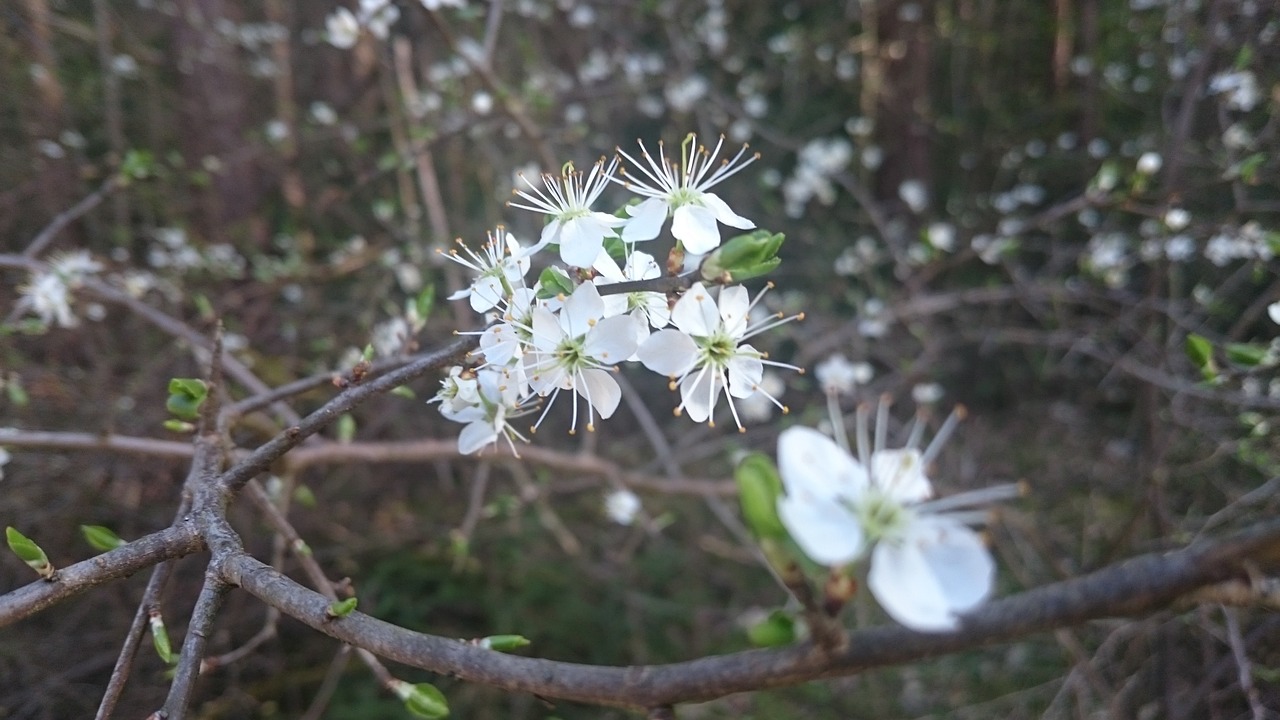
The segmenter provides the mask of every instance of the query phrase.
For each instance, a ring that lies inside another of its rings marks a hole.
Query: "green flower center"
[[[869,489],[860,502],[851,505],[850,509],[861,525],[869,542],[884,540],[892,541],[901,534],[913,516],[912,511],[905,507],[897,500],[876,489]]]
[[[724,367],[738,352],[737,341],[726,334],[718,332],[712,335],[704,337],[695,337],[695,341],[699,345],[702,364],[717,367]]]

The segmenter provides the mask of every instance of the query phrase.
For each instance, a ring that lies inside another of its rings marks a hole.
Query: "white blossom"
[[[677,383],[681,393],[681,402],[675,412],[686,411],[695,422],[707,422],[714,427],[714,407],[722,390],[726,392],[731,413],[740,430],[744,430],[734,404],[734,398],[743,399],[757,392],[763,393],[785,412],[786,408],[761,387],[764,366],[795,367],[767,360],[762,353],[744,341],[764,330],[795,318],[782,318],[781,314],[768,316],[763,323],[750,324],[748,318],[750,309],[760,299],[750,302],[746,289],[740,286],[728,287],[721,291],[718,303],[701,283],[696,283],[675,303],[670,319],[677,329],[664,329],[650,336],[637,351],[638,358],[650,370],[673,378],[673,390]]]
[[[593,431],[595,413],[606,419],[614,413],[621,398],[621,389],[610,373],[616,363],[627,359],[636,351],[635,320],[626,316],[604,317],[604,303],[594,284],[584,282],[565,302],[557,315],[541,305],[532,310],[530,347],[524,357],[523,365],[531,388],[539,396],[552,396],[543,415],[543,419],[561,390],[571,390],[588,403],[587,431]],[[576,432],[579,405],[575,400],[570,433]]]
[[[996,565],[978,534],[964,524],[974,513],[942,511],[989,501],[996,494],[1006,494],[1003,489],[929,502],[934,490],[925,470],[959,416],[954,413],[924,453],[914,447],[920,433],[913,432],[912,442],[900,450],[883,447],[884,417],[880,417],[874,449],[867,437],[866,408],[859,412],[858,458],[826,436],[808,427],[789,427],[779,438],[778,465],[785,492],[778,503],[779,517],[803,552],[817,563],[838,569],[869,555],[868,588],[891,617],[914,630],[932,632],[953,630],[959,626],[959,616],[980,604],[991,593]]]
[[[834,394],[852,394],[858,385],[863,385],[870,381],[874,375],[874,369],[869,363],[863,362],[854,363],[839,353],[830,356],[825,360],[817,364],[814,369],[814,374],[825,393]]]
[[[489,236],[480,253],[473,251],[459,240],[457,244],[464,250],[465,256],[452,249],[443,255],[477,273],[472,285],[449,296],[450,300],[469,297],[472,308],[479,313],[487,312],[511,297],[516,288],[523,286],[524,278],[530,267],[529,252],[522,252],[520,243],[500,225]]]
[[[335,12],[326,18],[326,35],[329,42],[336,47],[343,49],[348,49],[354,46],[359,36],[360,26],[358,19],[350,10],[344,7],[339,7]]]
[[[641,507],[640,499],[635,493],[625,489],[615,491],[606,496],[604,505],[605,513],[609,519],[618,524],[628,526],[633,523]]]
[[[696,135],[690,134],[681,145],[682,157],[679,163],[667,160],[663,144],[659,142],[659,152],[657,160],[640,143],[644,165],[620,149],[619,153],[635,166],[640,176],[621,173],[625,179],[612,178],[646,199],[637,205],[626,207],[631,218],[623,228],[622,239],[627,242],[646,241],[657,237],[667,217],[672,216],[671,234],[692,254],[705,254],[719,246],[721,240],[717,222],[741,229],[753,229],[756,223],[737,214],[720,198],[708,189],[740,171],[759,158],[758,154],[747,155],[748,147],[745,143],[732,159],[716,162],[724,140],[723,135],[713,150],[698,145]]]
[[[616,158],[606,164],[603,159],[595,163],[586,175],[569,167],[561,177],[547,174],[541,176],[543,188],[539,188],[520,174],[519,179],[529,186],[530,191],[515,189],[514,194],[524,199],[528,203],[510,202],[510,206],[546,214],[551,219],[544,227],[539,242],[531,252],[552,243],[559,244],[561,259],[567,264],[578,267],[590,267],[599,255],[605,238],[615,234],[615,230],[626,222],[623,218],[590,209],[616,172],[618,162]]]
[[[1159,171],[1163,164],[1163,159],[1159,153],[1149,151],[1142,154],[1137,161],[1136,168],[1137,172],[1144,175],[1153,175]]]
[[[929,201],[927,190],[923,182],[916,179],[908,179],[901,183],[898,190],[899,197],[913,213],[919,213],[928,207]]]
[[[458,449],[461,454],[473,454],[502,439],[506,440],[513,453],[518,456],[514,443],[516,439],[527,442],[526,438],[510,425],[510,420],[522,414],[521,408],[522,402],[517,389],[500,370],[487,367],[472,371],[455,368],[443,384],[440,392],[434,400],[441,402],[441,413],[449,420],[466,424],[459,436]]]
[[[70,291],[66,282],[59,276],[51,272],[35,272],[27,284],[19,288],[20,296],[17,306],[34,313],[46,327],[55,321],[59,326],[68,328],[77,326],[78,321],[70,306]]]

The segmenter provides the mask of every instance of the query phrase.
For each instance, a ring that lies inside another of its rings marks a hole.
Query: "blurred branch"
[[[36,236],[22,253],[25,258],[34,259],[52,243],[60,232],[73,222],[90,212],[116,191],[126,184],[124,176],[116,174],[108,178],[97,190],[85,197],[68,209],[60,213]]]

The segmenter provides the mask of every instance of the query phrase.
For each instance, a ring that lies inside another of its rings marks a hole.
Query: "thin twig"
[[[22,256],[31,259],[36,258],[68,225],[94,209],[107,197],[126,184],[123,176],[117,174],[110,177],[95,191],[81,200],[70,208],[58,214],[31,242],[23,252]]]
[[[173,572],[174,561],[162,561],[154,567],[122,646],[94,720],[106,720],[110,718],[128,681],[137,652],[145,633],[152,609],[157,607],[164,588]]]
[[[349,663],[352,649],[350,645],[342,645],[334,657],[320,686],[315,693],[309,707],[300,720],[319,720],[323,715]]]

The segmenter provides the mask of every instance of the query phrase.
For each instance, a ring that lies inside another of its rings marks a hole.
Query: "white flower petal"
[[[693,367],[697,359],[697,344],[686,334],[674,329],[663,329],[649,336],[639,348],[637,352],[640,361],[651,371],[668,377],[677,377],[682,375]]]
[[[754,222],[737,214],[721,199],[715,193],[704,192],[699,201],[703,205],[711,209],[720,223],[741,229],[752,229],[756,227]]]
[[[897,621],[914,630],[932,632],[953,630],[959,626],[957,614],[973,608],[989,595],[994,575],[994,563],[976,533],[960,524],[943,517],[923,517],[913,521],[902,538],[896,542],[881,541],[873,552],[867,585],[887,613]]]
[[[688,375],[680,384],[680,389],[683,407],[691,420],[699,423],[707,421],[711,414],[722,388],[713,371],[708,369]]]
[[[778,468],[788,496],[795,496],[802,501],[823,504],[833,504],[845,500],[856,500],[866,492],[869,482],[865,469],[831,439],[816,430],[801,426],[796,426],[781,432],[778,444]]]
[[[462,454],[471,454],[480,450],[497,440],[498,434],[493,424],[485,420],[469,423],[460,433],[458,441],[458,451]]]
[[[679,207],[674,211],[671,231],[673,236],[682,242],[686,251],[692,254],[703,254],[709,252],[719,246],[721,241],[715,214],[711,209],[693,204],[687,204]]]
[[[901,503],[917,503],[932,497],[932,484],[925,474],[922,459],[918,450],[907,448],[901,449],[887,449],[874,452],[870,460],[872,481],[890,497]]]
[[[660,198],[650,198],[636,205],[627,207],[627,213],[632,217],[623,228],[622,235],[624,242],[634,242],[651,240],[657,237],[669,211],[668,203]]]
[[[587,335],[583,347],[584,351],[588,356],[605,363],[616,363],[624,361],[637,351],[636,321],[626,314],[606,318],[597,323]]]
[[[826,502],[815,503],[806,501],[797,496],[788,495],[779,499],[778,506],[779,518],[797,544],[812,561],[833,568],[853,561],[862,553],[864,543],[863,534],[855,518],[840,505]]]
[[[505,298],[505,292],[501,280],[493,276],[484,276],[476,279],[472,287],[470,295],[470,304],[476,312],[483,313],[493,308]]]
[[[741,338],[746,332],[750,302],[749,295],[745,287],[738,285],[722,288],[718,301],[719,314],[726,332],[735,339]]]
[[[1268,315],[1273,322],[1280,325],[1280,301],[1276,301],[1268,305]]]
[[[579,217],[563,222],[559,235],[560,251],[561,258],[566,264],[577,267],[590,267],[602,250],[604,234],[600,225],[585,217]]]
[[[727,361],[727,371],[729,382],[729,391],[732,396],[738,398],[745,398],[754,394],[763,378],[763,365],[759,359],[747,354],[737,354]],[[742,348],[751,349],[749,345]]]
[[[593,279],[596,284],[607,284],[627,281],[627,277],[614,259],[603,248],[591,266],[599,275]]]
[[[710,295],[709,291],[699,282],[690,287],[676,303],[672,311],[671,320],[676,327],[691,336],[702,337],[710,336],[719,325],[719,316],[715,300]]]
[[[549,352],[555,350],[564,338],[565,334],[555,314],[543,307],[538,306],[532,310],[532,336],[531,341],[534,347],[540,351]]]
[[[979,534],[961,523],[941,515],[920,517],[909,529],[910,537],[915,539],[922,554],[931,568],[953,612],[962,613],[974,608],[989,596],[994,582],[995,565],[990,553]]]
[[[560,312],[560,324],[569,338],[578,338],[584,336],[590,331],[595,322],[604,316],[605,309],[603,301],[594,284],[588,283],[582,283],[565,302]],[[598,251],[592,254],[592,260],[596,255]]]
[[[578,394],[588,399],[591,404],[603,419],[607,419],[614,413],[619,404],[621,397],[621,391],[617,382],[608,371],[596,369],[586,369],[581,372],[580,381],[584,384],[585,388],[577,388]]]
[[[634,251],[627,257],[625,275],[626,279],[635,280],[652,279],[661,276],[661,269],[654,257],[644,252]]]
[[[913,543],[899,544],[881,541],[873,551],[867,581],[868,587],[885,611],[896,621],[914,630],[925,632],[941,632],[955,629],[959,626],[943,593],[923,555]]]

